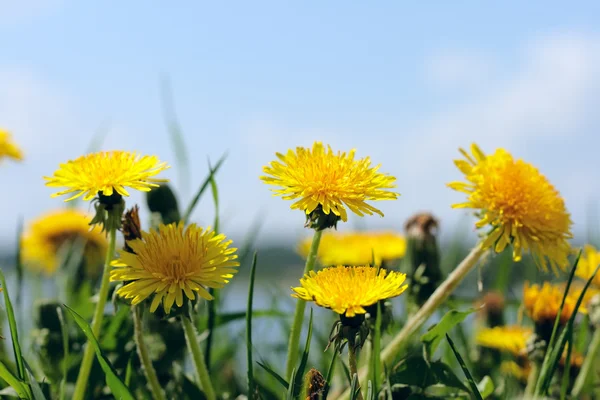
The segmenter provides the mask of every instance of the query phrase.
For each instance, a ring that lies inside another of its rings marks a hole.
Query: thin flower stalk
[[[216,400],[216,396],[211,381],[207,366],[206,367],[204,355],[201,348],[198,343],[197,338],[196,331],[189,318],[184,316],[181,319],[189,351],[190,351],[195,368],[200,382],[201,388],[206,396],[207,400]]]
[[[92,323],[92,332],[95,337],[99,336],[104,316],[104,311],[110,286],[109,279],[110,266],[115,252],[116,240],[116,230],[112,229],[109,233],[109,244],[106,255],[100,289],[98,293],[98,301],[94,313]],[[83,400],[85,396],[86,387],[95,355],[93,347],[88,342],[85,348],[83,357],[75,387],[73,398],[75,400]]]
[[[138,355],[146,378],[151,390],[152,396],[155,400],[166,400],[166,398],[158,380],[156,372],[154,368],[145,342],[143,336],[142,317],[141,319],[142,310],[137,306],[132,306],[132,310],[134,330],[134,338]]]
[[[286,373],[285,377],[289,380],[296,365],[297,360],[301,329],[303,324],[306,301],[301,299],[297,299],[295,311],[289,339],[286,366]],[[310,249],[305,263],[304,274],[307,274],[314,269],[317,257],[318,250],[323,231],[321,230],[315,230]]]

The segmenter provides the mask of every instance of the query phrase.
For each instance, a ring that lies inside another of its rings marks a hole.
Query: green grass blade
[[[131,380],[133,373],[133,362],[135,351],[132,351],[130,354],[127,365],[125,373],[124,384],[128,387],[130,386]]]
[[[571,285],[574,278],[576,269],[578,265],[582,252],[581,248],[578,253],[577,257],[570,272],[569,276],[565,290],[555,321],[549,344],[548,345],[548,349],[552,348],[555,344],[555,340],[559,325],[560,325],[560,317]],[[546,358],[547,358],[548,353],[547,351]],[[545,358],[544,364],[546,360]]]
[[[30,399],[31,397],[27,389],[27,384],[21,380],[10,371],[4,363],[0,360],[0,377],[14,389],[18,393],[19,398]]]
[[[61,381],[59,387],[59,400],[65,400],[65,388],[67,380],[69,360],[69,341],[67,328],[64,317],[61,307],[56,308],[60,324],[62,340],[63,350],[63,371]]]
[[[570,380],[571,360],[572,350],[573,344],[572,346],[573,337],[572,330],[567,341],[567,353],[562,379],[560,399],[562,400],[566,400],[567,394],[571,379]]]
[[[0,283],[2,288],[9,325],[12,341],[14,354],[17,367],[17,375],[20,380],[27,382],[28,378],[25,370],[23,357],[18,335],[17,324],[12,304],[9,295],[8,287],[7,287],[3,271],[0,268]]]
[[[291,379],[290,381],[293,382],[293,393],[295,399],[299,399],[301,394],[303,390],[304,383],[303,378],[304,380],[305,371],[308,360],[311,341],[312,337],[313,327],[313,311],[311,307],[310,313],[307,338],[301,360],[299,366],[297,370],[295,379]]]
[[[18,315],[23,315],[22,299],[23,285],[23,273],[22,252],[22,248],[21,243],[23,231],[23,220],[21,216],[18,221],[17,230],[17,236],[16,241],[17,245],[15,254],[16,278],[16,284],[15,305]]]
[[[353,374],[350,386],[350,391],[351,395],[350,398],[351,400],[355,400],[357,399],[360,392],[358,376],[357,374]]]
[[[290,385],[289,386],[286,395],[286,400],[295,400],[294,391],[294,390],[295,385],[293,384]],[[297,373],[296,369],[293,369],[292,372],[290,379],[290,382],[295,382],[297,374]]]
[[[478,400],[483,400],[483,398],[476,383],[473,378],[462,357],[456,349],[454,344],[449,335],[445,334],[446,338],[460,366],[467,379],[470,389],[471,387],[472,395]]]
[[[252,336],[252,311],[255,276],[257,261],[257,254],[255,251],[252,263],[250,274],[246,318],[246,336],[247,358],[248,399],[252,399],[255,391],[255,385],[253,369]]]
[[[329,391],[331,385],[330,384],[333,377],[334,370],[335,364],[337,357],[338,353],[334,348],[333,353],[333,355],[329,366],[325,380],[325,386],[323,389],[322,399],[327,399],[327,395]]]
[[[209,174],[202,184],[194,197],[188,206],[185,212],[184,212],[182,220],[187,224],[192,213],[195,208],[200,200],[202,196],[208,187],[213,177],[218,171],[227,157],[227,154],[224,154],[219,160],[216,164],[214,168],[209,171]]]
[[[181,127],[175,109],[170,82],[167,76],[162,78],[161,85],[161,96],[163,113],[167,129],[170,135],[179,173],[180,186],[180,190],[189,188],[190,182],[190,165],[187,150],[183,136]]]
[[[29,365],[26,360],[24,360],[25,368],[27,373],[29,377],[29,388],[31,392],[31,396],[33,400],[47,400],[39,384],[36,380],[31,367]]]
[[[106,382],[115,398],[123,400],[135,400],[132,394],[118,376],[112,365],[103,353],[100,346],[89,325],[83,318],[72,309],[66,305],[64,306],[88,339],[88,344],[93,346],[100,365],[105,374]]]
[[[535,394],[540,395],[545,394],[550,385],[552,377],[557,367],[569,335],[573,335],[574,323],[575,319],[586,292],[595,276],[600,269],[600,265],[598,265],[591,276],[586,283],[576,303],[572,313],[565,327],[562,331],[557,341],[553,346],[549,346],[544,359],[536,387]],[[571,282],[581,254],[580,251],[571,273],[569,283]],[[568,283],[564,295],[565,299],[569,289],[569,284]],[[559,310],[559,317],[562,310],[562,304]]]
[[[372,337],[372,347],[371,358],[369,367],[370,370],[368,375],[373,385],[374,390],[376,391],[380,388],[381,366],[380,354],[381,350],[381,315],[383,311],[381,306],[381,302],[378,302],[376,306],[377,306],[377,314],[375,320],[375,324]]]
[[[208,326],[207,324],[208,335],[206,339],[205,362],[210,372],[211,366],[212,346],[215,329],[215,324],[217,316],[217,305],[220,301],[219,292],[216,288],[210,288],[209,292],[213,297],[213,301],[208,302]],[[215,210],[215,217],[213,227],[214,233],[219,234],[219,198],[217,185],[213,173],[214,171],[209,160],[210,182],[211,190],[213,198]]]
[[[258,361],[257,360],[257,364],[278,381],[286,390],[289,389],[289,383],[280,375],[265,363]]]

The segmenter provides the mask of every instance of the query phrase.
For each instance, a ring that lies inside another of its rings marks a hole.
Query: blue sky
[[[274,159],[274,152],[322,140],[337,150],[357,149],[357,156],[368,156],[398,178],[399,201],[377,203],[387,217],[354,218],[344,227],[399,228],[414,211],[428,210],[442,218],[442,232],[449,236],[467,213],[449,208],[463,197],[445,187],[445,183],[460,178],[451,161],[458,156],[457,148],[475,141],[488,153],[501,146],[536,165],[561,191],[573,216],[576,234],[585,234],[590,214],[600,196],[599,161],[600,95],[600,32],[597,24],[600,2],[579,2],[577,7],[563,2],[505,2],[492,5],[474,1],[407,5],[400,2],[242,2],[180,2],[32,0],[19,2],[0,0],[0,126],[10,130],[26,152],[27,160],[23,164],[5,163],[2,167],[5,189],[1,202],[4,223],[0,226],[0,237],[12,238],[19,214],[29,219],[60,204],[40,178],[53,172],[59,163],[83,154],[97,129],[109,128],[103,149],[127,149],[155,155],[176,166],[161,106],[159,78],[168,74],[192,164],[192,186],[199,184],[207,172],[207,157],[214,161],[227,150],[229,157],[218,177],[225,233],[240,238],[260,212],[265,218],[263,238],[304,236],[303,216],[276,197],[258,179],[263,165]],[[205,225],[212,221],[213,209],[208,197],[200,206],[194,218]],[[181,186],[175,167],[165,175]],[[182,191],[186,203],[193,189]],[[130,202],[143,199],[134,194]]]

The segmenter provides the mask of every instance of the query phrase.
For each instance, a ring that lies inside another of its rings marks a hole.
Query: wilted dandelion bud
[[[160,214],[163,223],[166,224],[175,223],[179,222],[181,218],[178,206],[177,198],[168,184],[163,183],[158,187],[149,192],[147,192],[146,199],[148,207],[151,212]]]
[[[440,268],[440,257],[437,242],[436,235],[439,224],[436,218],[428,213],[419,213],[410,218],[405,225],[405,229],[407,237],[407,249],[405,261],[408,265],[408,272],[411,282],[410,289],[410,295],[414,303],[419,306],[423,304],[431,295],[435,291],[442,279],[442,274]]]
[[[505,301],[504,297],[500,292],[494,291],[490,291],[485,294],[479,303],[483,307],[481,315],[485,318],[486,325],[490,327],[502,326],[505,324],[504,317]]]
[[[312,367],[306,375],[306,379],[307,395],[306,400],[318,400],[323,393],[326,383],[326,382],[322,374],[316,369]]]
[[[133,240],[142,238],[142,234],[141,225],[139,217],[139,205],[135,205],[125,213],[123,217],[122,224],[122,231],[124,239],[125,239],[124,250],[131,253],[134,253],[133,249],[129,246],[128,242]]]

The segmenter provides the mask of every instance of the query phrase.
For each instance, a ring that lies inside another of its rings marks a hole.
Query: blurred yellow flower
[[[504,374],[513,376],[517,379],[522,382],[527,382],[529,374],[531,370],[531,365],[528,360],[524,360],[524,365],[521,365],[514,361],[503,361],[500,366],[500,371]]]
[[[132,299],[132,305],[137,304],[154,294],[150,311],[155,312],[161,302],[167,315],[175,302],[178,308],[183,305],[184,295],[192,301],[197,295],[208,300],[213,300],[206,288],[222,288],[237,272],[238,262],[235,248],[230,248],[231,240],[226,240],[225,235],[216,233],[209,228],[204,229],[193,224],[185,228],[182,222],[178,224],[160,225],[158,231],[142,232],[142,238],[126,242],[135,253],[120,250],[120,258],[111,264],[115,267],[111,272],[110,281],[124,281],[125,285],[115,292],[126,299]]]
[[[23,155],[20,149],[12,140],[11,136],[9,132],[5,130],[0,128],[0,159],[7,157],[19,161],[23,159]]]
[[[405,237],[394,232],[349,232],[345,233],[333,232],[326,232],[322,236],[317,256],[321,265],[327,266],[338,265],[354,266],[361,265],[372,265],[374,259],[374,266],[380,266],[383,261],[389,261],[401,258],[406,254],[406,241]],[[299,242],[298,251],[305,259],[308,255],[312,240],[310,237]]]
[[[60,261],[58,253],[62,246],[79,238],[83,240],[85,245],[84,252],[88,266],[92,267],[101,263],[108,244],[105,236],[98,227],[88,225],[93,217],[83,212],[73,209],[63,209],[47,213],[39,217],[30,223],[23,234],[21,243],[23,262],[29,267],[40,270],[49,275],[54,273],[57,269]]]
[[[526,313],[536,324],[553,326],[559,310],[564,294],[566,287],[564,284],[552,284],[548,282],[544,282],[542,286],[535,284],[531,285],[525,281],[523,293],[523,305]],[[576,303],[581,293],[581,288],[572,287],[567,295],[560,318],[560,323],[564,325],[574,312]],[[587,313],[586,302],[594,293],[588,289],[584,298],[578,310],[583,313]]]
[[[353,317],[357,314],[362,314],[366,313],[365,307],[372,305],[382,300],[398,296],[404,292],[408,285],[404,284],[406,278],[405,274],[392,271],[380,270],[376,267],[362,266],[351,267],[337,266],[323,269],[317,272],[311,271],[300,280],[301,287],[291,288],[294,292],[291,296],[308,301],[313,301],[319,306],[330,309],[339,314],[343,314],[347,317]]]
[[[369,157],[358,160],[353,159],[356,151],[352,150],[348,153],[334,153],[330,146],[325,148],[321,142],[315,142],[312,148],[297,147],[295,152],[291,149],[285,154],[276,153],[279,161],[272,161],[269,166],[263,167],[263,172],[268,175],[259,177],[264,183],[281,187],[272,191],[286,200],[298,200],[291,205],[292,209],[302,210],[308,215],[319,208],[326,215],[332,213],[343,221],[347,221],[347,214],[346,207],[359,216],[370,215],[376,213],[383,216],[381,211],[366,202],[370,200],[396,200],[399,194],[385,190],[395,187],[395,177],[378,172],[379,166],[371,166],[371,161]]]
[[[521,356],[526,355],[527,341],[534,331],[530,328],[518,326],[499,326],[492,328],[484,328],[477,332],[476,337],[476,343],[480,346],[490,348],[509,353],[516,356]]]
[[[105,196],[110,196],[115,192],[122,196],[130,196],[125,187],[143,191],[150,191],[152,187],[156,187],[158,182],[166,182],[166,179],[158,179],[153,177],[170,166],[161,161],[155,156],[142,156],[135,153],[123,151],[112,151],[88,154],[62,164],[52,177],[45,177],[47,187],[67,187],[68,189],[52,194],[52,198],[75,192],[76,194],[64,201],[69,201],[84,195],[84,200],[89,200],[93,198],[100,192]]]
[[[523,252],[530,251],[539,267],[546,271],[549,265],[556,272],[557,267],[564,270],[569,264],[567,258],[571,249],[566,239],[572,238],[571,228],[572,222],[561,195],[534,166],[522,160],[515,160],[505,149],[498,149],[494,154],[486,155],[474,143],[471,147],[472,156],[462,149],[459,150],[467,160],[456,160],[455,164],[465,176],[467,182],[453,182],[447,185],[452,189],[466,193],[468,197],[466,202],[453,205],[454,208],[468,208],[475,209],[480,220],[476,224],[477,228],[490,227],[486,237],[481,244],[482,248],[493,248],[495,252],[501,252],[510,244],[513,248],[513,259],[520,262]]]
[[[593,246],[588,244],[584,246],[584,248],[578,263],[577,269],[575,271],[575,275],[587,281],[592,275],[596,268],[600,263],[600,252]],[[592,284],[600,288],[600,272],[592,279]]]

